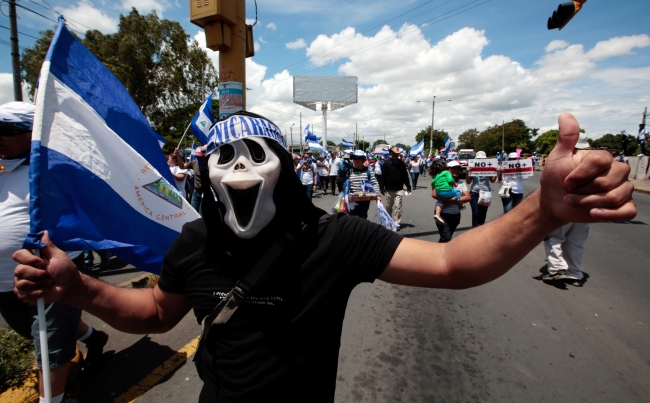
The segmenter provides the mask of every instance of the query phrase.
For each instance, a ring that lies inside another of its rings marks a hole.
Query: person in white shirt
[[[313,190],[315,189],[317,181],[317,168],[315,163],[313,163],[312,157],[311,153],[307,152],[303,154],[303,159],[299,163],[296,169],[296,173],[300,173],[300,177],[301,183],[307,194],[310,201],[313,195]]]
[[[501,170],[499,170],[498,179],[497,177],[498,182],[506,186],[510,186],[509,193],[510,197],[501,198],[505,215],[507,213],[520,204],[524,196],[524,186],[523,182],[530,177],[515,177],[517,178],[507,177],[503,178]],[[508,155],[507,160],[516,160],[519,156],[517,152],[513,152]]]
[[[647,147],[647,142],[649,134],[648,133],[647,129],[645,129],[645,124],[639,124],[639,129],[637,137],[637,141],[641,149],[643,155],[646,155]]]
[[[318,158],[316,165],[317,165],[317,169],[319,178],[319,182],[320,188],[323,194],[327,194],[327,188],[329,180],[329,176],[330,166],[329,161],[325,160],[325,156],[321,154]]]
[[[339,166],[342,160],[338,157],[336,152],[332,152],[329,162],[330,166],[329,175],[329,181],[331,189],[331,194],[336,195],[337,178],[339,173]],[[342,192],[342,188],[339,186],[338,191],[339,193]]]
[[[185,185],[187,178],[187,171],[184,163],[178,149],[175,149],[175,151],[167,156],[168,165],[170,166],[170,170],[174,179],[176,187],[179,192],[183,197],[183,198],[187,199],[187,193],[186,195]]]

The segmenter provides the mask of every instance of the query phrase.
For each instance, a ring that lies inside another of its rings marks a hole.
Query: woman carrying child
[[[456,188],[461,194],[461,198],[457,201],[454,199],[444,199],[444,206],[440,214],[445,224],[436,223],[440,237],[439,243],[444,243],[449,242],[452,238],[454,233],[460,222],[461,216],[461,207],[471,199],[467,186],[464,181],[458,182],[459,177],[462,171],[460,164],[456,161],[450,161],[447,166],[452,176],[456,183]],[[442,200],[437,194],[436,189],[432,189],[431,196],[435,199]]]
[[[450,172],[447,165],[448,164],[441,160],[435,162],[431,167],[429,172],[432,178],[432,187],[436,192],[438,199],[436,205],[434,218],[437,224],[444,225],[444,220],[440,215],[445,201],[455,200],[459,200],[461,196],[459,191],[455,189],[455,181]]]

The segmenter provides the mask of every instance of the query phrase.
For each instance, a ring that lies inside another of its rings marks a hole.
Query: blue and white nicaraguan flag
[[[59,24],[40,72],[33,129],[30,169],[30,211],[31,233],[27,235],[24,247],[32,249],[42,247],[38,236],[47,229],[53,242],[65,251],[110,249],[114,255],[142,270],[159,274],[163,257],[185,223],[200,217],[173,186],[174,182],[158,143],[158,138],[133,100],[117,78],[74,37],[65,26],[63,18],[59,18]]]
[[[210,130],[213,124],[217,121],[213,115],[212,100],[214,93],[210,93],[201,106],[199,110],[191,122],[191,128],[194,135],[201,144],[207,144]]]
[[[445,148],[444,150],[445,154],[448,154],[451,150],[451,140],[449,136],[447,135],[445,139],[444,146],[445,144]]]
[[[410,149],[410,156],[414,156],[422,154],[424,151],[424,140],[421,140],[419,143],[414,146],[413,145]]]
[[[310,122],[305,128],[303,132],[305,141],[310,141],[317,142],[321,140],[321,137],[317,137],[313,132],[313,127],[311,123]]]
[[[321,152],[322,154],[325,150],[324,149],[319,143],[311,141],[308,141],[307,144],[310,150],[316,150]]]
[[[353,142],[347,141],[344,139],[342,139],[342,143],[341,143],[344,149],[352,149],[353,147]]]

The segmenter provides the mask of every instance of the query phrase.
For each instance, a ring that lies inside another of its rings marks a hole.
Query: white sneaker
[[[434,215],[434,219],[438,224],[443,225],[444,225],[445,222],[444,221],[440,216]]]

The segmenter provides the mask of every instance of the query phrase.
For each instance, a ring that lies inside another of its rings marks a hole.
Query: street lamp
[[[434,123],[435,101],[436,96],[433,96],[432,107],[432,118],[431,131],[430,150],[430,156],[433,155],[432,149],[433,145],[433,141]],[[451,101],[451,99],[447,99],[443,101]],[[427,101],[416,101],[419,102],[429,102]]]

